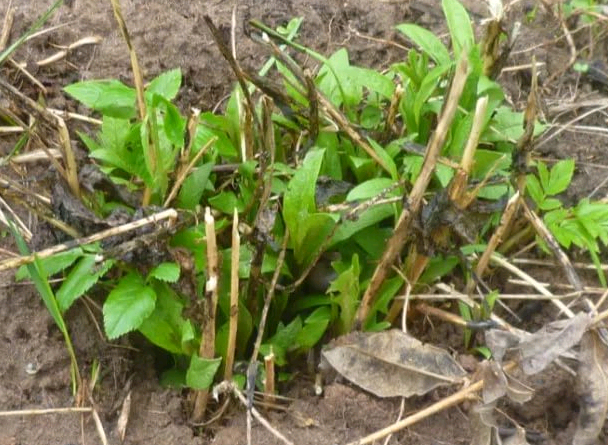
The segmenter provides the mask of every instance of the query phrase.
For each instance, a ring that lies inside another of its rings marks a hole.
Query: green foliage
[[[601,202],[593,202],[588,199],[583,199],[572,207],[566,207],[556,196],[565,191],[570,184],[574,171],[574,160],[569,159],[558,162],[549,170],[543,162],[537,162],[537,175],[530,174],[527,176],[526,189],[538,208],[542,211],[543,220],[549,230],[562,247],[568,249],[573,245],[583,249],[588,252],[597,269],[598,276],[603,286],[606,286],[606,278],[602,268],[599,256],[600,250],[600,243],[608,246],[608,204]],[[541,246],[548,250],[543,241],[539,239]]]
[[[488,201],[499,201],[514,192],[508,181],[515,169],[512,161],[517,141],[523,134],[523,115],[507,107],[500,85],[484,74],[480,43],[476,43],[468,13],[457,0],[441,1],[450,32],[451,50],[432,32],[413,24],[400,24],[396,29],[416,45],[403,60],[385,73],[352,65],[347,51],[342,48],[327,58],[293,42],[302,20],[294,20],[278,32],[266,32],[321,63],[311,82],[346,119],[349,126],[364,135],[360,141],[350,136],[333,115],[321,111],[313,127],[309,88],[284,59],[270,59],[259,74],[283,79],[281,94],[274,94],[270,128],[259,134],[257,123],[266,110],[259,101],[249,110],[240,86],[234,89],[222,114],[207,112],[186,118],[173,103],[182,82],[180,69],[164,72],[149,83],[145,91],[146,115],[139,116],[134,89],[116,80],[80,82],[65,88],[67,93],[101,115],[102,125],[96,135],[79,134],[82,140],[109,180],[133,193],[150,191],[150,204],[163,205],[168,201],[195,220],[190,226],[177,229],[168,242],[171,247],[185,250],[192,258],[193,270],[182,270],[176,262],[134,266],[117,260],[96,261],[100,247],[82,247],[41,262],[49,274],[63,273],[65,281],[57,290],[54,307],[59,315],[97,283],[109,290],[103,304],[104,326],[110,340],[135,330],[175,357],[175,368],[164,374],[163,382],[199,389],[209,388],[226,354],[230,313],[230,229],[235,208],[242,228],[238,276],[243,283],[238,305],[237,360],[249,359],[256,331],[264,332],[260,355],[274,354],[277,365],[286,366],[293,356],[307,351],[329,336],[351,332],[359,302],[404,206],[404,200],[420,172],[424,154],[409,148],[427,145],[442,109],[456,62],[465,53],[469,61],[470,73],[441,155],[455,163],[460,161],[473,121],[477,99],[487,96],[488,104],[471,179],[477,182],[493,176],[477,195]],[[528,176],[528,190],[561,244],[585,247],[597,258],[599,240],[608,240],[605,222],[608,216],[599,204],[584,201],[566,210],[555,197],[569,185],[575,164],[565,160],[549,170],[539,163],[537,176]],[[201,344],[200,301],[207,276],[207,238],[199,214],[201,206],[213,207],[221,259],[215,344],[218,358],[205,360],[197,355]],[[404,277],[396,275],[385,280],[363,328],[379,331],[390,326],[385,317],[404,284]],[[455,271],[461,258],[452,251],[433,254],[418,283],[428,284]],[[334,260],[327,268],[328,287],[315,290],[307,284],[293,291],[300,275],[326,256]],[[266,326],[260,326],[260,311],[287,232],[287,250]],[[438,164],[426,197],[429,202],[445,193],[456,172],[450,167]],[[487,320],[497,297],[491,293],[478,310],[461,306],[462,317],[469,321]],[[99,190],[91,199],[95,208],[123,207],[135,212],[137,207]],[[386,124],[397,84],[403,89],[393,127]],[[168,197],[180,177],[183,181],[172,201]],[[250,278],[259,265],[262,277],[252,284]],[[466,252],[481,246],[448,246]],[[496,215],[489,215],[486,230],[496,223]],[[33,273],[24,269],[17,273],[21,279]],[[273,150],[264,145],[272,134]],[[533,131],[538,134],[545,128],[538,123]],[[257,85],[250,84],[246,89],[254,94]],[[476,240],[482,245],[485,231]],[[271,151],[276,162],[269,165]]]

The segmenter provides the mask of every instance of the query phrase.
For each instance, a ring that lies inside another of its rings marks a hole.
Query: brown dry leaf
[[[500,398],[506,395],[513,401],[519,403],[523,403],[531,399],[533,395],[533,389],[507,374],[503,370],[496,361],[484,361],[481,365],[481,377],[484,382],[482,393],[484,403],[488,404],[496,401]]]
[[[588,314],[581,312],[571,319],[554,321],[546,325],[534,334],[530,334],[523,331],[509,332],[493,329],[486,332],[486,344],[491,349],[496,360],[501,362],[507,350],[514,350],[518,352],[521,367],[525,374],[530,375],[540,372],[554,360],[565,353],[579,342],[592,320]]]
[[[596,444],[608,412],[608,349],[595,330],[591,330],[582,337],[580,348],[578,376],[580,411],[577,426],[573,440],[573,445],[591,445]]]
[[[469,413],[469,417],[471,434],[471,445],[491,445],[496,426],[498,426],[494,416],[495,403],[485,404],[477,403]]]
[[[386,397],[422,395],[439,386],[460,382],[467,372],[444,350],[430,345],[425,345],[416,339],[398,330],[391,330],[377,333],[364,333],[356,332],[341,338],[334,347],[323,352],[323,358],[340,374],[351,382],[380,397]]]

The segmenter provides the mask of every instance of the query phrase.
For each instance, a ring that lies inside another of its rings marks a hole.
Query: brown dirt
[[[101,364],[102,376],[92,395],[111,443],[119,443],[115,432],[119,408],[129,386],[132,391],[132,411],[124,444],[246,444],[243,409],[233,408],[220,424],[204,430],[188,427],[182,412],[182,394],[159,387],[152,356],[147,349],[129,350],[127,340],[118,345],[108,345],[98,333],[93,319],[100,320],[100,313],[79,303],[67,316],[84,377],[95,359]],[[229,91],[233,77],[218,52],[201,18],[206,13],[225,30],[229,30],[232,2],[193,0],[123,1],[124,14],[146,78],[179,65],[185,74],[185,85],[179,99],[182,107],[214,108]],[[393,25],[414,20],[426,26],[442,27],[439,1],[403,2],[356,0],[345,2],[314,0],[245,0],[237,8],[238,23],[251,16],[275,27],[298,15],[305,18],[299,41],[325,54],[346,46],[355,63],[383,68],[405,55],[379,39],[394,39]],[[11,274],[1,274],[0,312],[0,410],[16,410],[71,406],[69,362],[60,334],[31,285],[11,285]],[[115,24],[109,3],[92,0],[72,0],[56,14],[49,24],[66,26],[28,43],[16,55],[49,90],[47,102],[57,108],[74,108],[61,93],[61,87],[80,79],[117,78],[130,82],[130,66],[127,51]],[[285,412],[269,412],[269,418],[276,428],[298,444],[329,444],[349,442],[394,422],[399,414],[399,401],[378,399],[342,383],[330,383],[321,397],[312,395],[311,385],[301,381],[287,392],[295,399]],[[523,406],[505,406],[511,417],[532,431],[543,433],[538,443],[560,445],[570,443],[578,409],[571,376],[555,366],[528,381],[537,390],[534,400]],[[71,413],[36,416],[0,417],[0,445],[100,443],[91,417]],[[572,200],[591,192],[606,174],[603,139],[599,136],[567,131],[543,146],[539,153],[550,158],[575,157],[579,163]],[[527,24],[508,64],[530,63],[532,53],[547,66],[543,78],[564,68],[570,53],[563,40],[552,41],[560,33],[557,21],[540,9],[534,22]],[[449,409],[393,436],[390,443],[411,444],[466,444],[470,440],[466,406]],[[66,45],[89,35],[101,35],[103,43],[75,50],[66,60],[40,69],[34,63],[56,52],[52,45]],[[12,0],[17,12],[11,38],[16,38],[48,4],[48,0]],[[544,86],[549,108],[565,101],[566,92],[575,90],[576,76],[569,71]],[[462,332],[442,323],[434,331],[422,323],[418,332],[438,345],[460,348]],[[267,55],[244,36],[240,24],[237,30],[239,60],[246,65],[261,66]],[[506,74],[502,78],[514,104],[521,107],[529,88],[525,77],[519,74]],[[405,401],[405,416],[445,396],[445,390],[426,397]],[[257,423],[253,429],[253,444],[280,443]],[[9,80],[27,90],[33,87],[11,70]],[[579,123],[587,125],[603,125],[604,116],[595,115]],[[475,1],[468,1],[477,21],[486,14]],[[0,153],[5,154],[11,145],[0,140]],[[591,85],[583,85],[580,94],[592,94]],[[27,374],[28,365],[38,369],[34,375]],[[517,20],[524,20],[521,8],[515,13]],[[607,190],[604,186],[595,197],[603,197]],[[582,47],[586,36],[575,36]],[[532,51],[526,51],[535,43],[544,43]],[[572,118],[573,113],[560,118],[560,123]]]

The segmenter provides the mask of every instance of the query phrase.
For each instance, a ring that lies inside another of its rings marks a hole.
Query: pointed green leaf
[[[431,32],[415,24],[402,24],[395,27],[416,44],[436,62],[436,64],[441,66],[451,64],[451,59],[448,50],[439,39]]]
[[[114,263],[112,260],[106,261],[96,266],[96,255],[89,254],[82,257],[68,275],[66,279],[56,293],[56,297],[61,311],[64,312],[71,307],[72,304],[98,282],[100,278],[108,272]]]
[[[153,94],[157,94],[170,101],[176,97],[182,82],[182,76],[180,68],[175,68],[177,69],[170,70],[161,74],[150,82],[146,89],[146,96],[151,99]]]
[[[459,59],[462,51],[468,51],[472,49],[474,45],[474,33],[472,27],[470,18],[464,6],[457,0],[442,0],[442,5],[450,33],[454,51],[455,59]]]
[[[202,358],[195,354],[191,358],[190,365],[186,374],[186,383],[189,388],[200,390],[209,389],[213,382],[214,377],[221,363],[221,358],[207,359]]]

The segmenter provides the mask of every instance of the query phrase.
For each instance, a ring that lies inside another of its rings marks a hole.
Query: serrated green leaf
[[[567,189],[571,182],[574,171],[575,163],[573,159],[567,159],[557,162],[552,168],[549,176],[548,183],[545,189],[546,194],[551,195],[555,195],[561,193]]]
[[[193,389],[202,390],[209,389],[213,382],[214,377],[221,363],[221,358],[205,359],[193,354],[186,375],[186,382],[187,386]]]
[[[104,115],[116,118],[130,119],[136,116],[136,93],[134,89],[127,86],[117,80],[113,79],[111,80],[97,80],[83,81],[66,86],[64,89],[68,94],[88,107],[100,112]]]
[[[550,185],[549,180],[550,182],[550,175],[546,165],[542,162],[538,162],[537,165],[538,176],[543,190],[547,195],[547,189]]]
[[[263,356],[269,355],[271,351],[275,356],[275,361],[277,365],[282,366],[287,363],[286,354],[292,348],[296,347],[296,340],[298,335],[302,328],[302,323],[300,317],[298,316],[287,325],[285,325],[281,322],[279,322],[275,335],[264,343],[260,348],[260,354]]]
[[[395,27],[425,52],[439,65],[448,65],[451,63],[451,59],[448,50],[438,38],[431,32],[415,24],[402,24]]]
[[[462,51],[468,51],[472,49],[474,45],[474,34],[469,16],[463,5],[457,0],[442,0],[442,6],[450,32],[455,59],[459,59]]]
[[[96,255],[89,254],[81,258],[70,272],[66,279],[56,293],[57,302],[61,311],[64,312],[70,308],[73,303],[99,281],[99,279],[109,271],[115,262],[111,260],[106,261],[96,266]]]
[[[175,68],[177,69],[170,70],[163,73],[158,76],[150,82],[146,89],[146,97],[151,99],[153,94],[157,94],[170,101],[176,97],[182,82],[182,76],[180,68]]]
[[[128,332],[138,329],[146,318],[154,311],[156,299],[156,294],[151,286],[147,286],[144,282],[141,276],[136,273],[132,272],[121,279],[117,285],[109,294],[103,307],[104,322],[106,334],[110,340],[114,339]]]
[[[174,283],[179,279],[180,273],[180,268],[177,263],[169,262],[163,262],[154,267],[148,274],[148,278],[154,278],[163,281],[167,282]]]

